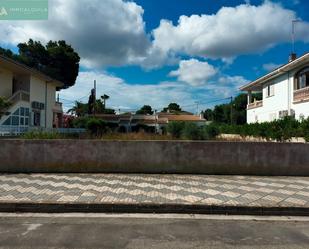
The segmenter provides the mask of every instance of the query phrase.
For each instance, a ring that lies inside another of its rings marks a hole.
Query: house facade
[[[264,122],[269,122],[287,116],[292,116],[299,120],[309,117],[309,53],[308,53],[298,58],[294,55],[291,55],[290,62],[280,67],[260,78],[241,87],[240,90],[247,92],[248,96],[247,115],[247,123]],[[254,99],[254,93],[262,93],[262,99]]]
[[[61,127],[63,110],[62,109],[62,104],[58,101],[56,101],[56,87],[63,87],[63,83],[53,79],[38,71],[15,61],[4,56],[0,55],[0,96],[8,100],[11,104],[6,112],[7,113],[0,118],[0,127],[17,127],[24,128],[31,127],[46,128]]]
[[[197,124],[199,126],[205,125],[207,121],[201,116],[197,116],[192,114],[179,114],[163,113],[159,112],[161,113],[156,113],[152,115],[127,114],[113,115],[115,114],[96,114],[96,117],[101,119],[106,122],[115,124],[122,132],[126,132],[139,131],[139,129],[143,129],[146,127],[150,128],[152,131],[160,134],[164,132],[165,129],[169,122],[177,121],[180,122],[189,122]]]

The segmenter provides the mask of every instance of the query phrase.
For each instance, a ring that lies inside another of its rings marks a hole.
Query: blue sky
[[[150,104],[155,109],[159,109],[171,102],[177,102],[190,111],[196,111],[194,102],[200,102],[201,109],[211,107],[216,103],[226,102],[228,100],[214,101],[237,95],[239,86],[248,82],[287,62],[291,48],[290,37],[292,20],[296,18],[303,20],[296,27],[296,52],[299,56],[309,51],[309,2],[302,0],[262,1],[220,0],[216,1],[204,0],[137,0],[133,1],[117,0],[81,0],[77,3],[73,0],[62,1],[58,0],[49,0],[49,21],[0,22],[0,34],[1,46],[16,49],[16,45],[31,38],[45,42],[51,39],[56,40],[63,39],[70,43],[81,56],[81,69],[76,85],[69,89],[60,92],[60,97],[68,108],[77,98],[85,102],[95,79],[98,85],[98,95],[105,93],[110,95],[109,106],[121,111],[134,110],[145,104]]]

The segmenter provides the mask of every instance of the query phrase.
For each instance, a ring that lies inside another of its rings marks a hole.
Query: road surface
[[[152,248],[180,249],[185,248],[260,248],[305,248],[309,248],[309,218],[299,217],[294,218],[284,217],[225,216],[189,215],[172,215],[130,214],[126,215],[96,214],[0,214],[0,248],[26,249],[31,248],[129,248],[147,249]]]

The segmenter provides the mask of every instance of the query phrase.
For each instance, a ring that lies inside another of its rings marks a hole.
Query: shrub
[[[93,135],[98,136],[102,135],[102,134],[107,132],[109,130],[106,123],[103,120],[94,118],[91,118],[87,121],[86,126],[87,130]]]
[[[208,124],[210,125],[205,125],[203,128],[203,139],[208,140],[214,139],[219,135],[220,131],[217,124]]]
[[[199,140],[203,139],[203,136],[201,128],[196,124],[194,123],[185,123],[184,127],[183,125],[183,129],[181,133],[181,134],[184,139],[193,140]]]
[[[182,134],[185,124],[184,122],[174,121],[169,123],[168,122],[167,131],[168,133],[172,135],[172,137],[176,138],[180,138]]]
[[[30,131],[32,132],[28,132],[22,135],[21,138],[26,139],[59,139],[64,138],[64,136],[58,133],[54,132],[36,131]]]

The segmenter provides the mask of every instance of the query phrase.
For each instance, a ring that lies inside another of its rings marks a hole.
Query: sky
[[[295,51],[298,56],[309,51],[309,2],[304,0],[268,0],[264,1],[218,0],[137,0],[133,1],[119,0],[49,0],[49,19],[40,21],[0,21],[0,46],[16,50],[16,45],[31,38],[45,43],[50,40],[66,40],[81,56],[80,72],[74,87],[60,91],[60,98],[66,109],[73,105],[75,100],[86,102],[95,79],[97,83],[97,97],[106,94],[110,96],[106,106],[123,112],[137,110],[146,103],[159,111],[172,102],[177,102],[186,110],[195,112],[212,107],[216,104],[228,102],[230,97],[239,95],[239,87],[263,75],[288,61],[288,57],[291,52],[291,24],[294,19],[302,20],[295,25]]]

